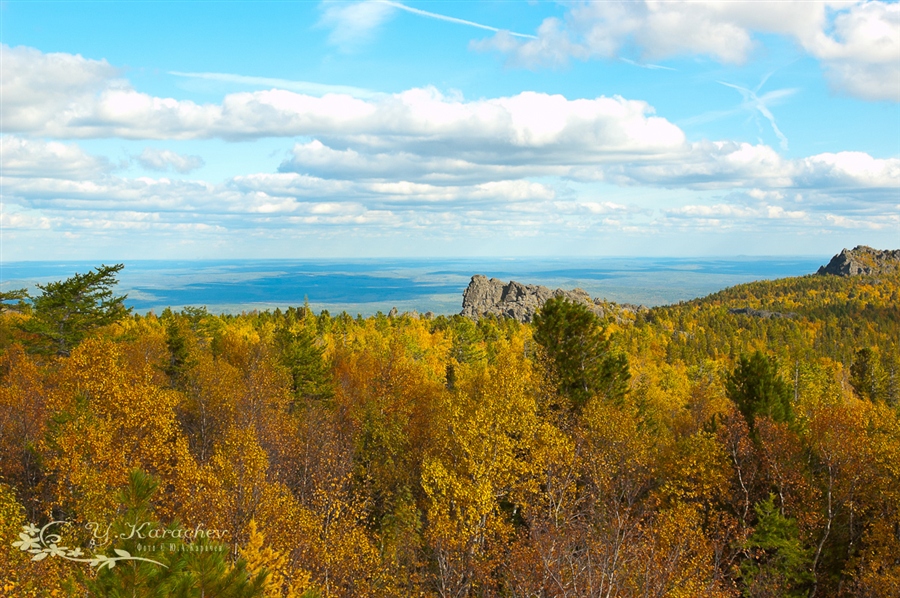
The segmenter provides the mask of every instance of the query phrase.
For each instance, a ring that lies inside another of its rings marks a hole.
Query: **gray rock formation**
[[[759,310],[747,307],[743,308],[732,308],[728,310],[729,313],[734,314],[745,315],[767,319],[770,318],[793,318],[797,314],[791,313],[783,313],[764,310]]]
[[[493,315],[512,318],[522,322],[531,322],[535,314],[549,298],[562,296],[573,302],[582,303],[601,318],[612,312],[618,317],[618,312],[634,312],[647,310],[644,306],[617,305],[591,299],[590,295],[582,289],[577,288],[570,291],[560,289],[552,290],[545,286],[524,284],[514,281],[507,283],[495,278],[489,279],[482,275],[474,275],[464,293],[461,315],[474,319],[489,315]]]
[[[863,275],[891,274],[900,272],[900,250],[877,250],[867,246],[857,246],[852,250],[844,249],[832,258],[828,265],[820,267],[817,274],[822,275],[852,276]]]

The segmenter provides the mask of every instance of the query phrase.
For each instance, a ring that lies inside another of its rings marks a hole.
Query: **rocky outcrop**
[[[849,276],[891,274],[900,272],[900,250],[877,250],[867,246],[858,246],[851,250],[845,249],[833,257],[827,266],[821,266],[816,274],[823,275]]]
[[[797,314],[791,313],[783,313],[764,310],[759,310],[747,307],[743,308],[732,308],[727,311],[732,314],[746,315],[765,319],[774,318],[793,318]]]
[[[552,290],[545,286],[524,284],[514,281],[507,283],[495,278],[489,279],[482,275],[474,275],[464,293],[461,315],[475,319],[489,315],[493,315],[512,318],[522,322],[531,322],[535,314],[549,298],[562,296],[570,301],[583,304],[600,317],[605,317],[611,312],[634,312],[647,310],[644,306],[616,305],[599,300],[593,300],[587,292],[578,288],[568,291],[560,289]]]

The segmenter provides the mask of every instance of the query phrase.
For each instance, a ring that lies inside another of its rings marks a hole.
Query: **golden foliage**
[[[132,317],[95,331],[66,358],[34,359],[13,341],[28,339],[14,327],[21,314],[3,313],[0,374],[0,594],[30,596],[49,595],[74,582],[74,564],[51,559],[35,563],[11,546],[19,526],[34,520],[110,521],[120,505],[115,494],[137,467],[161,480],[154,511],[166,522],[228,531],[232,562],[244,557],[252,573],[267,571],[266,596],[735,596],[749,590],[740,573],[750,558],[777,560],[778,554],[751,555],[746,542],[761,530],[758,505],[771,496],[780,517],[797,520],[797,554],[811,555],[799,590],[825,595],[887,596],[897,586],[900,518],[900,345],[895,280],[839,281],[819,277],[745,285],[696,301],[639,313],[604,330],[614,346],[626,352],[632,380],[625,397],[589,398],[579,410],[568,409],[543,366],[529,326],[494,319],[316,316],[307,309],[217,317],[200,310]],[[782,423],[760,414],[752,427],[726,395],[724,382],[742,355],[757,348],[778,359],[795,418]],[[871,348],[878,393],[854,392],[852,366],[859,350]],[[728,311],[744,307],[794,313],[792,317],[770,319]]]

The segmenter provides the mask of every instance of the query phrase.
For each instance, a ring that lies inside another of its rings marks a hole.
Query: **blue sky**
[[[823,255],[857,244],[900,248],[900,6],[895,2],[489,2],[362,2],[4,2],[0,4],[2,227],[1,260],[349,257]]]

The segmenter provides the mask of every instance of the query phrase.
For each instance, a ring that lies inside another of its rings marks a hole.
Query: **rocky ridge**
[[[512,318],[525,323],[532,321],[535,314],[548,299],[562,296],[570,301],[584,304],[594,313],[602,318],[612,314],[618,321],[624,312],[635,313],[641,311],[648,311],[646,307],[627,304],[612,304],[599,299],[592,299],[588,293],[582,289],[578,288],[569,291],[561,289],[552,290],[545,286],[524,284],[514,281],[507,283],[495,278],[489,279],[482,275],[474,275],[464,293],[461,315],[474,319],[492,315]]]
[[[844,249],[832,258],[828,264],[819,268],[816,274],[823,275],[850,276],[888,274],[900,272],[900,250],[877,250],[867,246],[857,246],[852,250]]]

